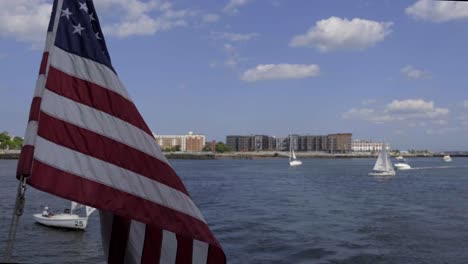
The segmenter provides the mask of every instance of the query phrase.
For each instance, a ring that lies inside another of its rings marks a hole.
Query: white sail
[[[296,157],[294,150],[292,150],[292,157],[295,161]]]
[[[393,164],[392,163],[389,157],[385,148],[386,147],[382,147],[382,149],[375,164],[373,169],[374,171],[389,172],[394,172]]]
[[[77,210],[81,208],[85,208],[87,218],[88,217],[96,210],[96,209],[92,207],[86,206],[72,201],[71,204],[71,212],[72,214],[74,210]]]
[[[378,171],[385,171],[387,170],[386,159],[386,152],[384,148],[383,147],[374,166],[373,170]]]
[[[92,207],[87,206],[85,207],[86,209],[86,216],[89,217],[96,209]]]

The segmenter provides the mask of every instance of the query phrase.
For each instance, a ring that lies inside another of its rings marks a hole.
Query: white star
[[[67,19],[70,19],[70,15],[72,15],[72,14],[67,7],[66,9],[61,11],[62,12],[61,17],[65,16]]]
[[[90,16],[90,20],[93,21],[97,20],[94,18],[94,14],[92,13],[88,16]]]
[[[81,10],[85,10],[83,11],[88,12],[88,6],[87,8],[86,3],[79,2],[80,7],[78,8]]]
[[[81,37],[81,31],[85,30],[84,29],[81,25],[80,23],[76,26],[74,26],[72,25],[75,30],[72,32],[73,34],[78,33]]]
[[[96,39],[101,40],[101,37],[99,36],[99,32],[96,32],[95,35]]]

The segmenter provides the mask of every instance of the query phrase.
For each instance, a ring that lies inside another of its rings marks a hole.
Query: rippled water
[[[172,164],[183,179],[191,194],[192,198],[200,208],[227,254],[229,263],[468,263],[468,158],[455,158],[452,163],[445,163],[439,158],[416,158],[408,161],[416,169],[408,171],[401,171],[393,178],[378,178],[366,175],[374,164],[374,159],[305,159],[301,167],[289,168],[286,159],[236,160],[211,160],[205,161],[173,160]],[[52,263],[103,262],[101,251],[97,214],[93,215],[85,232],[57,230],[41,226],[33,222],[31,215],[40,211],[43,205],[60,210],[68,206],[68,201],[28,188],[25,213],[21,220],[16,243],[15,260],[32,263]],[[17,183],[14,177],[16,162],[0,160],[0,226],[1,246],[3,251]]]

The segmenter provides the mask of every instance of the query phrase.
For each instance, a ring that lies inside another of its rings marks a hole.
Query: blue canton
[[[97,15],[96,14],[92,0],[64,0],[63,3],[62,10],[56,11],[61,13],[55,41],[55,46],[56,46],[68,52],[97,62],[105,65],[115,72],[112,66],[111,61]]]

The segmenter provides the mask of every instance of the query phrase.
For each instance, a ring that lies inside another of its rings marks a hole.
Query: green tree
[[[216,148],[215,146],[216,152],[222,153],[227,152],[233,151],[231,149],[231,148],[222,142],[218,142],[217,144],[216,142]]]
[[[0,133],[0,148],[2,149],[6,149],[10,148],[11,137],[10,136],[8,133],[8,132],[3,131],[5,132]]]
[[[23,138],[15,136],[10,142],[11,142],[10,149],[21,149],[22,145],[23,147],[23,142],[24,142]]]
[[[211,148],[208,144],[204,146],[202,150],[203,152],[207,152],[211,151]]]

